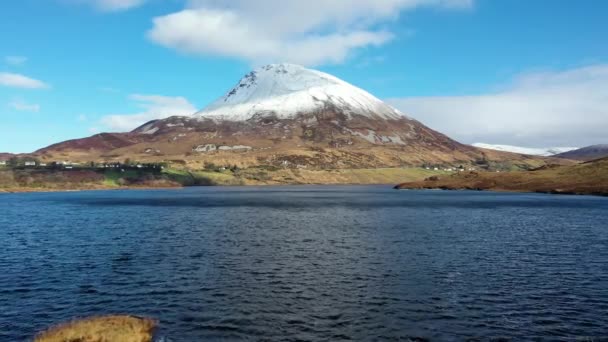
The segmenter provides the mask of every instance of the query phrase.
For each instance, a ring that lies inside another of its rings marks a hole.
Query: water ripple
[[[264,188],[211,188],[159,191],[135,191],[0,195],[0,341],[23,341],[50,324],[75,317],[111,313],[127,313],[157,317],[161,323],[157,341],[242,340],[321,341],[377,340],[398,341],[474,340],[602,340],[608,336],[608,231],[603,221],[608,208],[608,199],[530,194],[503,194],[468,192],[400,192],[382,187],[272,187]]]

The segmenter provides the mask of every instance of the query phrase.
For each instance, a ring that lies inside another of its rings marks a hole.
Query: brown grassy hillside
[[[462,189],[512,191],[556,193],[608,195],[608,158],[602,159],[575,165],[565,166],[545,166],[532,171],[497,172],[464,172],[447,176],[430,177],[424,180],[399,184],[396,188],[401,189],[447,189],[451,190]]]
[[[337,112],[322,112],[300,116],[296,119],[282,120],[268,118],[243,122],[219,122],[212,120],[195,120],[191,118],[175,117],[153,121],[129,133],[98,134],[88,138],[66,141],[37,151],[34,155],[42,161],[103,162],[114,162],[129,159],[141,162],[161,162],[186,164],[190,169],[200,169],[206,162],[218,165],[236,165],[242,168],[268,166],[315,170],[333,169],[382,168],[433,166],[448,167],[463,165],[503,170],[528,169],[551,163],[568,163],[563,159],[547,158],[481,149],[459,143],[440,133],[436,132],[414,120],[406,119],[386,121],[365,118],[347,119]]]

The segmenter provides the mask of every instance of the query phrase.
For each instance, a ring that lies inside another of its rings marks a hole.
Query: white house
[[[2,161],[4,160],[0,161],[0,165],[3,166],[7,165],[7,161]]]
[[[34,161],[25,161],[24,164],[26,166],[36,166],[36,162]]]

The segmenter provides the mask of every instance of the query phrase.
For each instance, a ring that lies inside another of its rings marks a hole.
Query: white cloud
[[[32,89],[36,89],[49,88],[49,85],[39,80],[28,77],[20,74],[12,73],[0,72],[0,85],[10,87],[23,88]]]
[[[594,65],[558,72],[544,72],[527,74],[519,77],[502,91],[483,95],[434,97],[417,97],[388,100],[393,105],[431,127],[465,143],[481,142],[495,144],[506,144],[520,146],[580,146],[608,142],[608,65]]]
[[[8,65],[19,66],[23,65],[27,62],[28,58],[23,56],[6,56],[5,59],[5,63],[10,64]]]
[[[149,38],[158,44],[187,53],[201,55],[212,55],[241,58],[255,63],[285,61],[309,65],[317,65],[325,63],[339,63],[345,60],[354,49],[382,45],[394,38],[393,33],[378,26],[394,19],[402,12],[425,6],[445,8],[470,8],[473,4],[473,0],[299,0],[292,1],[274,0],[260,0],[256,1],[244,0],[223,1],[211,0],[191,0],[187,9],[164,16],[155,18],[153,27],[148,33]]]
[[[35,112],[39,112],[41,108],[39,104],[30,104],[24,101],[20,100],[16,100],[9,103],[10,107],[18,111]]]
[[[172,116],[179,116],[190,115],[197,111],[196,107],[184,97],[172,97],[157,95],[145,95],[136,94],[129,96],[130,100],[137,102],[138,106],[145,110],[140,112],[129,114],[119,114],[106,116],[101,119],[101,123],[114,131],[129,131],[151,120],[161,119]]]
[[[142,5],[148,0],[79,0],[82,2],[92,5],[100,11],[109,12],[125,11]]]

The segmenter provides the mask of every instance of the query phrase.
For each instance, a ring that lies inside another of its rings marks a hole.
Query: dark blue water
[[[161,321],[159,335],[170,341],[253,340],[403,340],[418,338],[438,340],[488,339],[492,338],[560,340],[608,338],[608,198],[471,192],[399,191],[380,186],[229,188],[193,188],[184,190],[92,192],[0,195],[0,341],[27,341],[37,331],[53,323],[79,316],[113,313],[128,313],[155,317]]]

